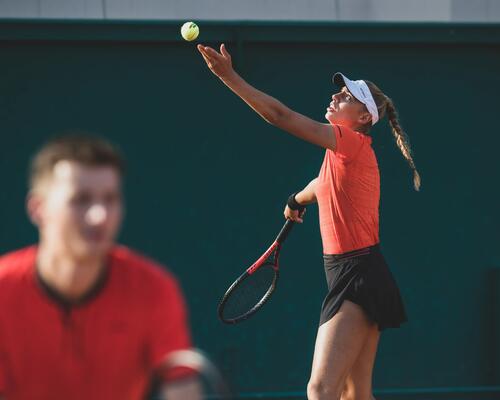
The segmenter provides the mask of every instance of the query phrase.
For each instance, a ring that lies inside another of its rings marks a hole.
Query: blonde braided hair
[[[403,156],[407,161],[413,173],[413,182],[415,190],[419,191],[421,184],[421,179],[416,167],[413,159],[408,137],[400,125],[397,111],[392,100],[381,91],[376,85],[369,81],[365,81],[368,86],[377,106],[380,120],[386,113],[388,118],[396,144],[400,150]],[[372,126],[370,121],[370,125],[368,129]]]

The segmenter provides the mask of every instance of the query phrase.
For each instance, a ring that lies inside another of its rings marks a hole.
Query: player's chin
[[[103,238],[99,239],[91,239],[85,238],[81,243],[79,247],[79,251],[78,251],[83,258],[89,258],[97,256],[103,256],[107,254],[113,246],[114,242],[113,240]]]
[[[327,112],[325,114],[325,119],[331,123],[334,123],[335,117],[335,111],[333,109],[329,108],[327,108]]]

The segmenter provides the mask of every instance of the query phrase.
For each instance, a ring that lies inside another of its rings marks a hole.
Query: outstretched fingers
[[[225,58],[230,60],[231,58],[231,57],[228,51],[226,50],[225,45],[223,42],[220,46],[220,52]]]
[[[212,72],[216,75],[222,79],[224,77],[230,75],[233,71],[232,66],[231,57],[225,48],[224,44],[220,45],[221,54],[211,47],[200,44],[197,47],[198,50],[202,55],[205,61]]]
[[[215,59],[216,60],[222,58],[222,55],[212,48],[208,46],[198,45],[198,49],[202,54],[203,55],[209,58]]]
[[[205,61],[209,60],[209,55],[206,50],[206,47],[200,44],[196,46],[198,47],[197,48],[205,60]]]
[[[217,64],[217,63],[222,57],[218,52],[208,46],[198,45],[197,47],[206,62],[210,68],[211,68]]]

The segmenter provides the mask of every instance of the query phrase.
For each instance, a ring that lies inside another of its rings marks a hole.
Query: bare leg
[[[375,325],[369,320],[361,307],[349,301],[344,301],[338,313],[329,321],[320,326],[317,336],[314,354],[311,376],[307,390],[308,400],[339,400],[344,389],[347,378],[356,361],[361,353],[366,342]]]
[[[341,400],[374,400],[372,392],[372,375],[380,334],[377,325],[374,324],[370,329],[362,349],[348,375],[346,381]]]

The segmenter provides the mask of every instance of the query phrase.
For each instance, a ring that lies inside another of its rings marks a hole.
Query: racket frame
[[[279,255],[282,245],[289,233],[294,223],[292,220],[287,220],[276,238],[269,248],[248,268],[235,280],[227,290],[219,303],[217,310],[219,319],[223,322],[229,324],[235,324],[244,321],[257,312],[270,298],[276,287],[279,276]],[[243,281],[250,277],[256,271],[265,264],[272,266],[274,270],[274,278],[269,288],[259,301],[248,311],[235,318],[228,319],[223,317],[224,307],[231,295]],[[274,251],[274,254],[272,262],[267,261]]]

